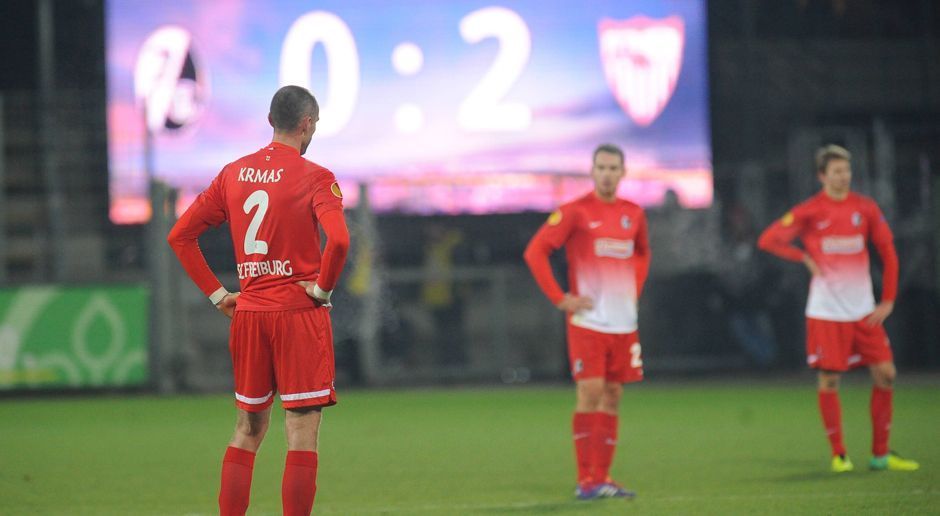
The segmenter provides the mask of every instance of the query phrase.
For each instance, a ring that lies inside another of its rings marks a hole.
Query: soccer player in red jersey
[[[606,497],[632,498],[636,494],[617,485],[608,475],[617,442],[619,404],[625,383],[642,381],[643,376],[641,350],[637,329],[637,305],[649,268],[650,254],[645,213],[638,205],[617,197],[617,187],[625,174],[624,157],[621,149],[613,145],[601,145],[594,151],[592,173],[594,191],[562,206],[552,214],[528,244],[524,257],[536,281],[549,300],[567,316],[568,345],[571,373],[576,383],[577,400],[572,423],[578,476],[576,494],[579,499]],[[568,265],[568,294],[562,290],[553,275],[549,262],[550,253],[564,246]]]
[[[892,413],[893,385],[896,373],[890,342],[882,324],[894,309],[898,282],[898,262],[891,231],[880,209],[872,199],[851,191],[851,157],[847,149],[830,144],[817,151],[816,171],[823,190],[794,208],[764,231],[758,242],[759,247],[786,260],[803,263],[812,275],[806,311],[807,321],[807,359],[809,366],[818,371],[818,403],[832,450],[831,469],[835,472],[851,471],[853,467],[843,443],[838,389],[842,373],[855,367],[868,366],[873,380],[870,408],[873,434],[871,468],[877,470],[916,470],[918,463],[903,459],[889,450],[888,442]],[[877,249],[884,266],[882,301],[875,305],[870,274],[868,246],[869,242]],[[802,249],[790,243],[798,236],[802,242]]]
[[[223,458],[219,503],[221,515],[243,515],[247,511],[254,458],[268,428],[273,398],[277,392],[286,411],[285,418],[288,449],[282,484],[283,514],[288,515],[310,515],[316,490],[317,439],[322,407],[336,404],[334,358],[330,317],[330,297],[344,264],[350,241],[342,210],[342,194],[332,172],[303,158],[317,125],[319,108],[314,96],[302,87],[284,86],[272,98],[268,119],[274,130],[273,141],[260,150],[226,165],[205,191],[201,193],[175,225],[167,238],[187,273],[218,309],[232,319],[229,344],[234,370],[237,417],[235,431]],[[209,227],[228,221],[236,257],[241,292],[228,293],[207,265],[196,239]],[[327,242],[321,255],[319,227],[325,231]]]

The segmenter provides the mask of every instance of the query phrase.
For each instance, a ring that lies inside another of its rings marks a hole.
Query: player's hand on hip
[[[869,326],[877,326],[882,324],[893,311],[894,305],[894,301],[885,301],[878,304],[873,312],[865,318],[865,323]]]
[[[813,277],[814,276],[821,276],[822,274],[821,270],[814,260],[807,254],[805,254],[802,261]]]
[[[237,302],[237,299],[241,292],[236,292],[234,293],[230,293],[225,295],[222,299],[216,306],[216,308],[229,318],[233,317]]]
[[[562,311],[575,313],[584,310],[588,310],[592,309],[594,305],[592,300],[590,298],[581,296],[574,296],[570,294],[565,294],[563,298],[556,306],[558,309]]]
[[[315,286],[317,285],[313,282],[307,281],[298,281],[297,284],[305,289],[306,294],[313,299],[317,307],[324,307],[331,311],[333,305],[329,299],[323,299],[317,296]]]

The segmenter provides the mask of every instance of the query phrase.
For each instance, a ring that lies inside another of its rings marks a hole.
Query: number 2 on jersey
[[[244,241],[244,251],[246,255],[257,254],[267,254],[268,250],[268,246],[267,242],[261,240],[257,240],[257,235],[269,204],[269,197],[266,191],[262,190],[257,190],[248,196],[243,206],[244,213],[249,214],[254,206],[258,207],[247,229]]]

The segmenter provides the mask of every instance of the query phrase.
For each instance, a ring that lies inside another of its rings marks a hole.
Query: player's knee
[[[606,384],[603,393],[603,407],[605,411],[610,412],[616,411],[619,405],[623,392],[623,388],[621,384],[617,383],[610,384]]]
[[[840,375],[833,373],[825,373],[821,372],[819,375],[819,379],[818,384],[820,390],[825,391],[837,391],[839,387],[840,381]]]
[[[254,418],[243,418],[238,421],[236,425],[236,432],[245,437],[258,440],[262,439],[268,428],[268,421]]]
[[[876,370],[875,378],[875,382],[879,387],[886,388],[892,388],[894,384],[897,375],[896,370],[893,364],[889,363],[883,365]]]
[[[604,390],[603,385],[585,384],[587,385],[579,385],[577,391],[578,405],[581,410],[595,411],[599,408],[604,397]]]

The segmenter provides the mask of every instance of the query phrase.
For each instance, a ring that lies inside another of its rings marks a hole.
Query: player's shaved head
[[[281,88],[276,92],[271,101],[269,118],[276,131],[289,132],[296,130],[305,116],[312,116],[315,121],[318,117],[319,106],[314,96],[306,89],[299,86],[289,85]]]

